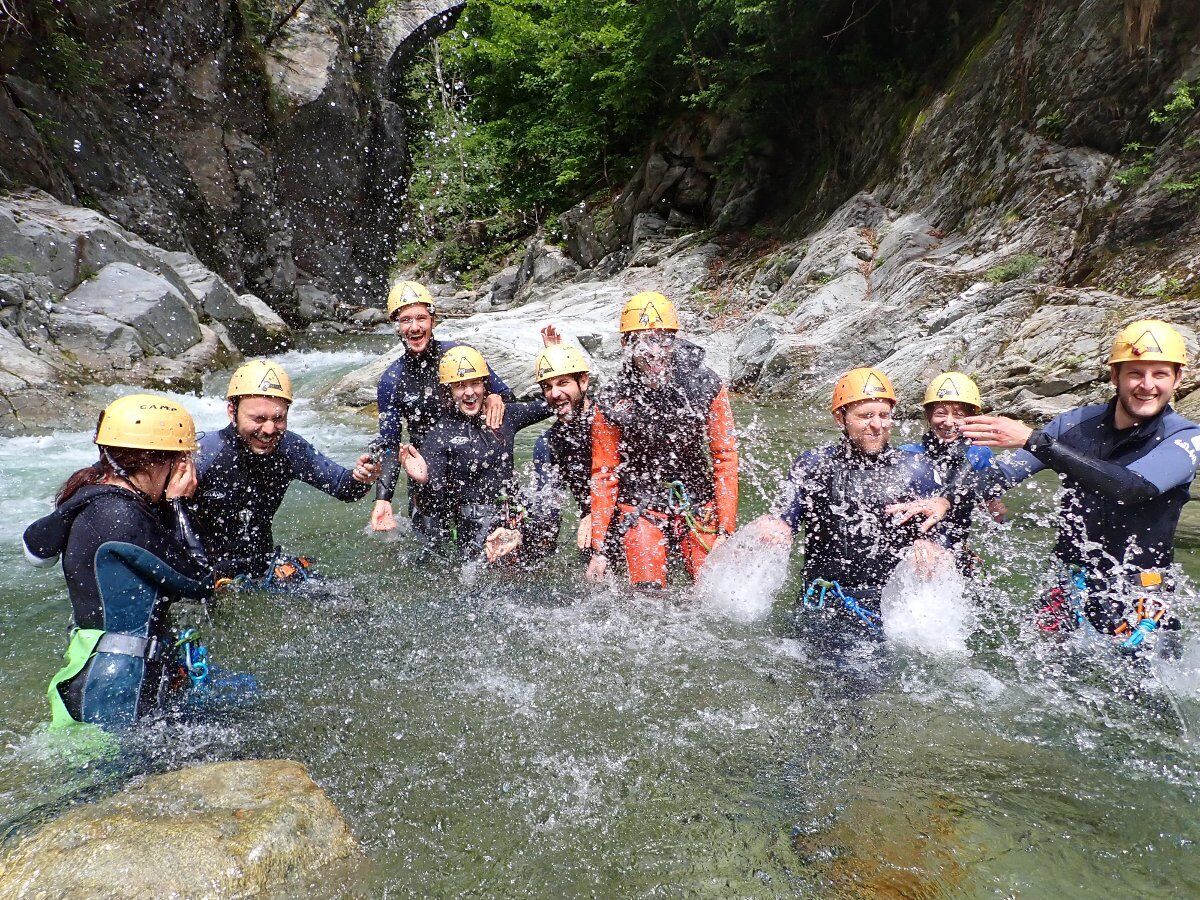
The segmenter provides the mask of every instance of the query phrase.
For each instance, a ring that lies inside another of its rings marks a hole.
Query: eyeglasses
[[[632,345],[667,347],[673,346],[676,337],[674,332],[650,329],[631,333],[627,335],[627,339]]]

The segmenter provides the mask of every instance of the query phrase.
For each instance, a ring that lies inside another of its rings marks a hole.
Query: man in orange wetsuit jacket
[[[666,587],[668,555],[678,553],[693,580],[711,550],[736,528],[738,493],[738,452],[728,394],[719,377],[704,362],[704,350],[677,337],[679,322],[674,306],[663,294],[648,292],[632,296],[623,309],[620,326],[626,357],[619,375],[599,396],[592,426],[591,500],[593,557],[586,573],[591,581],[602,579],[610,562],[605,554],[621,548],[630,580],[635,585]]]

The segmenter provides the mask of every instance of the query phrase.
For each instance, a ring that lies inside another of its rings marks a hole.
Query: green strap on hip
[[[94,654],[96,646],[105,631],[94,629],[77,629],[72,632],[70,643],[64,655],[65,665],[52,677],[47,692],[51,712],[50,729],[59,729],[78,724],[68,711],[60,694],[59,687],[80,673]]]

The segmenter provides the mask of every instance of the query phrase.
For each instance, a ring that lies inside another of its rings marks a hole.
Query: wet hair
[[[177,451],[151,450],[112,447],[101,445],[99,459],[90,466],[78,470],[66,479],[55,496],[55,505],[59,506],[66,502],[81,488],[87,485],[100,483],[104,478],[113,476],[127,478],[166,462],[172,462],[181,454]]]

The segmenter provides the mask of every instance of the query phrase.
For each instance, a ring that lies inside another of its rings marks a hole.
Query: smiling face
[[[1152,361],[1142,362],[1134,361],[1121,363],[1111,367],[1111,381],[1116,386],[1118,403],[1117,420],[1118,427],[1128,427],[1154,417],[1166,406],[1182,381],[1183,369],[1175,363]]]
[[[453,402],[460,413],[465,416],[471,417],[479,415],[483,408],[483,402],[487,393],[485,378],[462,381],[451,384],[449,388]]]
[[[258,456],[273,453],[287,428],[289,402],[281,398],[262,396],[243,396],[227,403],[227,412],[239,436],[249,449]]]
[[[413,303],[398,309],[393,315],[397,333],[401,336],[407,349],[414,354],[419,354],[425,350],[431,338],[434,321],[428,307],[422,303]]]
[[[540,384],[545,401],[559,421],[567,422],[576,417],[583,408],[590,375],[586,373],[561,375],[543,380]]]
[[[878,454],[887,446],[893,421],[892,416],[893,403],[889,400],[868,399],[855,402],[841,408],[834,413],[835,419],[852,443],[863,452],[870,455]]]
[[[966,403],[942,401],[925,406],[925,416],[935,437],[947,444],[958,439],[963,421],[967,416],[976,415],[979,411]]]

